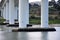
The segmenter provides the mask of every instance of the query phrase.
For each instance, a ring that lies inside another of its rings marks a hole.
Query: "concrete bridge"
[[[1,13],[4,18],[4,20],[5,18],[7,22],[9,19],[9,24],[14,24],[15,23],[14,20],[17,19],[18,19],[19,24],[19,28],[26,28],[27,24],[29,24],[29,0],[2,0],[0,3],[1,9]],[[48,3],[49,5],[48,0],[41,0],[41,27],[44,28],[48,28]]]

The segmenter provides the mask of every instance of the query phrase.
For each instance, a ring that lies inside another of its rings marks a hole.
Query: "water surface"
[[[56,27],[55,26],[56,30],[55,32],[9,32],[7,31],[8,32],[4,31],[0,31],[0,40],[60,40],[60,27]]]

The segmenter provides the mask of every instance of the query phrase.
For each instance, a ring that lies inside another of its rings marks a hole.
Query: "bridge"
[[[29,24],[29,0],[2,0],[0,4],[1,8],[1,12],[3,17],[4,17],[4,20],[5,18],[7,22],[9,19],[9,24],[14,24],[14,20],[17,19],[18,19],[19,23],[19,28],[23,28],[26,27],[27,24]],[[48,27],[48,3],[49,5],[48,1],[49,0],[41,0],[41,27]]]

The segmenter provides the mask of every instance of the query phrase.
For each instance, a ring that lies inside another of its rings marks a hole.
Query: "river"
[[[54,32],[9,32],[7,31],[8,32],[4,31],[0,31],[0,40],[60,40],[60,27],[55,27],[56,31]]]

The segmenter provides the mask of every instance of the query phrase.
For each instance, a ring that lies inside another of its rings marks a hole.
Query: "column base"
[[[19,25],[18,19],[15,19],[15,24]],[[27,27],[32,27],[32,25],[31,24],[27,24]]]
[[[19,24],[7,24],[7,27],[19,27]],[[27,27],[32,27],[32,25],[31,24],[27,24]]]
[[[9,20],[7,20],[3,23],[9,24]]]
[[[18,19],[13,20],[15,21],[15,24],[19,24]]]
[[[17,24],[7,24],[7,27],[19,27],[19,25]]]
[[[15,19],[15,21],[18,21],[18,19]]]
[[[2,23],[0,23],[0,25],[5,25],[9,24],[9,20],[6,21]]]
[[[27,24],[27,27],[32,27],[32,24]]]
[[[0,23],[0,25],[6,25],[10,23],[8,23]]]
[[[56,31],[56,29],[54,28],[20,28],[18,29],[13,29],[12,32],[45,32]]]

